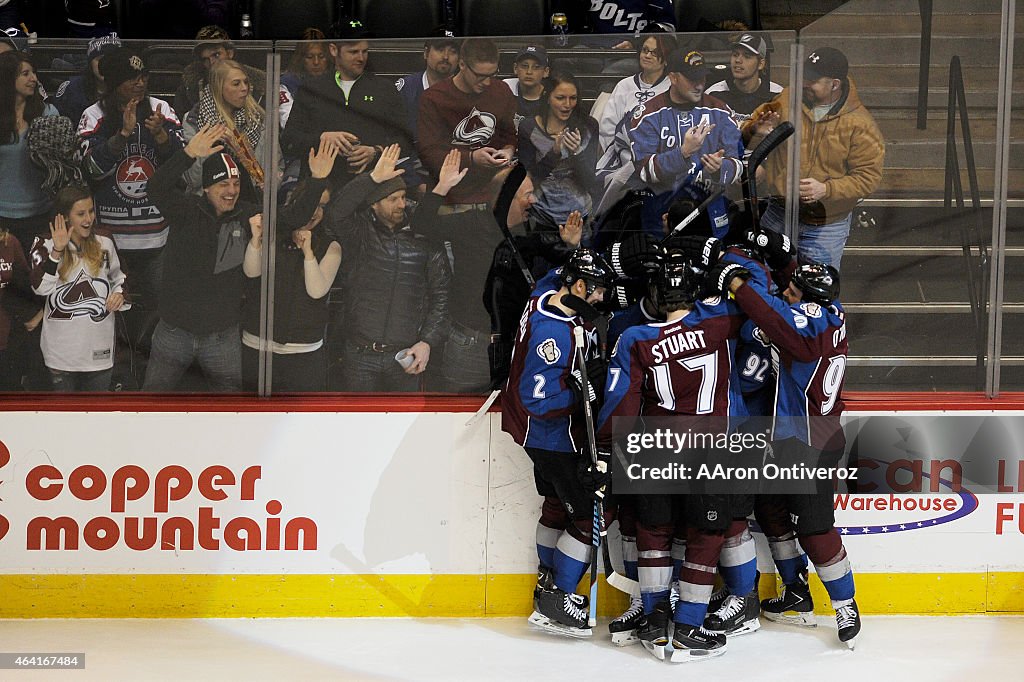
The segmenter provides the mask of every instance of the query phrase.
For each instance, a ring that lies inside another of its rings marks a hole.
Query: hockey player
[[[537,529],[537,547],[540,566],[534,611],[528,622],[549,631],[574,637],[589,637],[587,600],[573,592],[590,563],[594,492],[604,484],[590,468],[590,462],[579,455],[585,446],[576,430],[580,425],[573,415],[583,400],[592,398],[582,394],[582,373],[574,364],[577,350],[572,330],[584,322],[570,305],[569,293],[591,304],[600,302],[615,278],[612,269],[601,256],[587,248],[578,248],[559,272],[560,289],[544,287],[547,277],[538,284],[539,295],[532,298],[523,313],[513,353],[509,380],[502,394],[502,429],[524,448],[533,462],[536,486],[544,501]],[[597,379],[603,383],[605,364],[596,357],[587,367],[592,393]],[[596,349],[588,337],[584,357],[596,356]]]
[[[708,71],[702,53],[682,48],[670,54],[667,68],[670,85],[668,91],[651,99],[634,113],[629,133],[637,179],[657,195],[644,206],[644,231],[659,237],[662,227],[661,219],[674,199],[685,195],[699,203],[709,195],[708,182],[724,185],[740,182],[744,149],[740,132],[727,105],[703,92]],[[726,200],[720,197],[709,205],[708,214],[715,237],[723,238],[729,229]]]
[[[669,252],[652,282],[651,295],[666,321],[629,328],[619,337],[609,370],[605,404],[599,418],[601,444],[610,442],[612,417],[642,414],[652,416],[690,415],[725,416],[729,415],[731,361],[742,318],[736,305],[719,297],[697,300],[703,283],[690,261],[679,252]],[[663,661],[667,652],[669,619],[675,617],[672,661],[696,660],[721,655],[726,649],[726,635],[711,633],[702,627],[713,585],[716,565],[727,534],[733,534],[730,500],[721,496],[699,495],[683,498],[666,495],[637,496],[638,517],[637,542],[642,604],[645,613],[638,634],[646,649]],[[687,535],[687,557],[680,574],[680,602],[674,613],[668,601],[673,570],[670,550],[674,521],[685,516],[690,525]]]
[[[780,275],[783,300],[773,297],[757,282],[748,281],[746,263],[735,255],[727,255],[714,272],[721,285],[733,293],[737,302],[771,339],[778,361],[773,438],[776,457],[819,457],[829,462],[839,461],[846,443],[839,421],[844,407],[841,395],[848,350],[844,312],[839,300],[839,273],[834,267],[817,263],[799,265],[792,261]],[[756,502],[755,515],[770,542],[777,545],[772,551],[786,587],[781,597],[761,602],[766,617],[771,620],[814,626],[812,601],[798,553],[781,557],[778,545],[784,542],[792,548],[794,536],[813,563],[835,607],[839,639],[852,648],[861,626],[851,566],[841,539],[834,525],[832,482],[825,481],[813,495],[762,495]]]

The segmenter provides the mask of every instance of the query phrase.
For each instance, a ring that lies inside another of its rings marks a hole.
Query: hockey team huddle
[[[771,621],[807,626],[816,625],[806,571],[811,560],[835,608],[839,640],[852,647],[861,626],[850,563],[834,523],[832,483],[826,480],[808,495],[618,494],[606,467],[611,455],[613,419],[646,416],[773,417],[772,446],[777,457],[813,452],[840,459],[846,444],[838,421],[844,407],[841,395],[847,352],[845,317],[839,299],[839,272],[833,266],[810,262],[798,264],[790,239],[755,222],[715,238],[710,220],[703,229],[673,231],[660,240],[642,233],[612,244],[604,254],[583,246],[536,284],[520,322],[503,403],[503,426],[532,459],[537,492],[545,498],[535,534],[539,565],[531,625],[572,637],[590,637],[594,623],[589,600],[575,590],[594,559],[600,527],[618,520],[625,577],[638,584],[628,609],[608,625],[615,645],[640,643],[657,658],[676,662],[705,659],[725,653],[729,638],[758,630],[761,613]],[[764,533],[784,588],[780,597],[758,601],[755,548],[747,519],[752,515]],[[601,311],[628,290],[641,292],[639,300],[607,317]],[[689,343],[665,343],[666,339],[688,334]]]

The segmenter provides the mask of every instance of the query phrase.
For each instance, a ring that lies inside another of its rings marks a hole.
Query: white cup
[[[415,360],[414,356],[410,354],[410,349],[407,348],[400,351],[395,355],[395,360],[405,369],[407,369],[414,364]]]

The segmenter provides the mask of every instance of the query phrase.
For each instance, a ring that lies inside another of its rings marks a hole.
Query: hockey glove
[[[598,449],[596,465],[586,454],[581,455],[578,461],[577,472],[578,479],[583,487],[588,493],[593,493],[598,499],[603,499],[605,492],[605,488],[611,481],[610,466],[610,460],[611,454],[609,450]]]
[[[730,293],[729,286],[734,278],[739,277],[745,280],[751,277],[751,272],[742,266],[734,263],[729,263],[723,262],[714,266],[707,274],[707,289],[710,294],[726,294]]]
[[[619,242],[614,243],[609,250],[609,261],[616,274],[621,277],[642,277],[648,268],[657,266],[659,253],[656,242],[647,233],[636,233]]]
[[[643,298],[646,293],[646,286],[642,279],[626,279],[621,280],[607,291],[602,309],[609,311],[620,311],[628,308]]]
[[[759,227],[747,231],[745,237],[747,242],[759,250],[768,266],[773,270],[783,270],[790,262],[796,254],[796,250],[788,236],[783,234]]]
[[[687,258],[693,261],[695,265],[706,271],[717,263],[723,250],[722,242],[714,237],[706,237],[694,235],[669,237],[663,245],[666,251],[678,250],[683,252]]]
[[[576,405],[582,405],[583,399],[583,380],[579,368],[574,368],[566,378],[566,383],[568,387],[572,392],[574,396]],[[590,382],[588,387],[589,391],[587,396],[590,403],[597,403],[597,394],[594,384]]]

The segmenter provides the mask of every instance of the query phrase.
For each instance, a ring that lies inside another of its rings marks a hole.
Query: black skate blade
[[[528,618],[528,623],[532,626],[546,633],[578,639],[586,639],[592,637],[592,629],[588,628],[577,628],[565,625],[552,620],[536,611]]]

